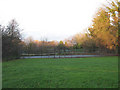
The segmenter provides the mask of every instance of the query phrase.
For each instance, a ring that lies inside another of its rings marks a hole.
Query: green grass
[[[100,57],[82,58],[75,58],[57,59],[23,59],[15,60],[7,62],[3,62],[3,82],[2,84],[3,88],[117,88],[118,86],[118,58],[117,56],[114,56],[110,57]]]

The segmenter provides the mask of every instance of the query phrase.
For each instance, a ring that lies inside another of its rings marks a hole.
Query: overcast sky
[[[63,40],[75,34],[80,32],[83,33],[86,28],[91,25],[92,19],[97,9],[98,8],[107,1],[105,0],[1,0],[0,3],[0,13],[1,11],[0,18],[0,24],[4,25],[9,23],[8,22],[12,19],[16,19],[20,26],[20,28],[25,29],[23,30],[24,36],[25,38],[29,36],[31,36],[36,40],[40,40],[40,39],[45,37],[46,38],[49,40]]]

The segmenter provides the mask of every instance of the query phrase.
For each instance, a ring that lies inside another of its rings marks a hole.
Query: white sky
[[[20,26],[20,28],[25,29],[23,30],[24,36],[25,38],[29,36],[31,36],[35,39],[40,40],[40,39],[45,37],[49,40],[63,40],[79,32],[81,32],[83,33],[86,28],[91,24],[93,16],[94,15],[96,10],[100,7],[100,5],[105,3],[107,1],[105,0],[1,0],[0,3],[0,13],[1,11],[0,18],[0,24],[4,25],[9,23],[8,22],[12,19],[16,19]]]

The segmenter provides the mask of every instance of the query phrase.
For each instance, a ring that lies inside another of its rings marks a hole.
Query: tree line
[[[93,21],[92,19],[93,24],[87,29],[87,33],[81,34],[83,33],[78,33],[73,36],[72,37],[60,42],[56,41],[47,41],[47,39],[44,39],[40,41],[36,40],[33,40],[32,37],[27,38],[23,40],[22,38],[22,34],[21,33],[22,29],[20,29],[18,23],[17,24],[16,20],[11,20],[7,26],[0,25],[0,30],[2,33],[2,56],[3,60],[10,60],[15,58],[19,58],[22,54],[36,54],[43,55],[47,53],[47,55],[60,54],[72,54],[76,51],[81,52],[83,51],[95,53],[100,51],[101,52],[106,53],[110,52],[115,54],[116,53],[118,52],[119,43],[119,33],[120,27],[119,23],[120,11],[120,7],[119,9],[120,2],[116,0],[115,0],[108,2],[108,5],[105,5],[100,8],[94,16]],[[67,53],[71,51],[73,53]]]

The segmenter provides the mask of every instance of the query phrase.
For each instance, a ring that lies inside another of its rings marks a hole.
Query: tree
[[[93,39],[89,37],[90,38],[85,38],[87,39],[83,41],[81,46],[82,46],[83,49],[88,52],[93,52],[97,51],[97,47],[94,39]]]
[[[19,58],[21,53],[21,43],[22,37],[20,32],[21,30],[19,27],[18,23],[14,20],[11,20],[11,21],[8,25],[7,27],[1,27],[2,35],[2,55],[3,59],[6,58],[8,59]]]
[[[82,34],[83,33],[78,33],[76,34],[72,37],[72,43],[74,44],[73,48],[75,49],[79,49],[82,48],[83,41],[84,43],[86,41],[88,37],[86,33]]]
[[[61,53],[64,49],[65,45],[64,45],[63,41],[60,41],[57,47],[59,54],[61,54]]]
[[[32,37],[30,36],[31,37],[27,37],[24,41],[26,45],[25,46],[25,52],[28,54],[32,54],[33,52],[33,41],[34,41]],[[35,48],[34,47],[34,49],[35,49]]]
[[[105,6],[105,8],[100,8],[95,17],[93,20],[93,23],[92,27],[89,28],[89,31],[91,36],[96,42],[97,46],[99,46],[101,48],[106,48],[110,50],[115,50],[117,45],[118,45],[118,17],[117,19],[118,15],[117,16],[118,8],[118,4],[117,0],[114,1],[113,0],[110,4],[109,2],[110,6]]]
[[[108,2],[109,4],[109,6],[105,6],[105,7],[108,12],[109,13],[110,13],[111,20],[110,24],[111,22],[111,26],[110,30],[112,35],[116,38],[115,45],[118,46],[118,34],[119,34],[118,30],[120,30],[120,24],[118,20],[119,18],[120,20],[119,16],[120,18],[120,6],[119,8],[120,4],[120,1],[116,0],[112,0],[114,1]]]

